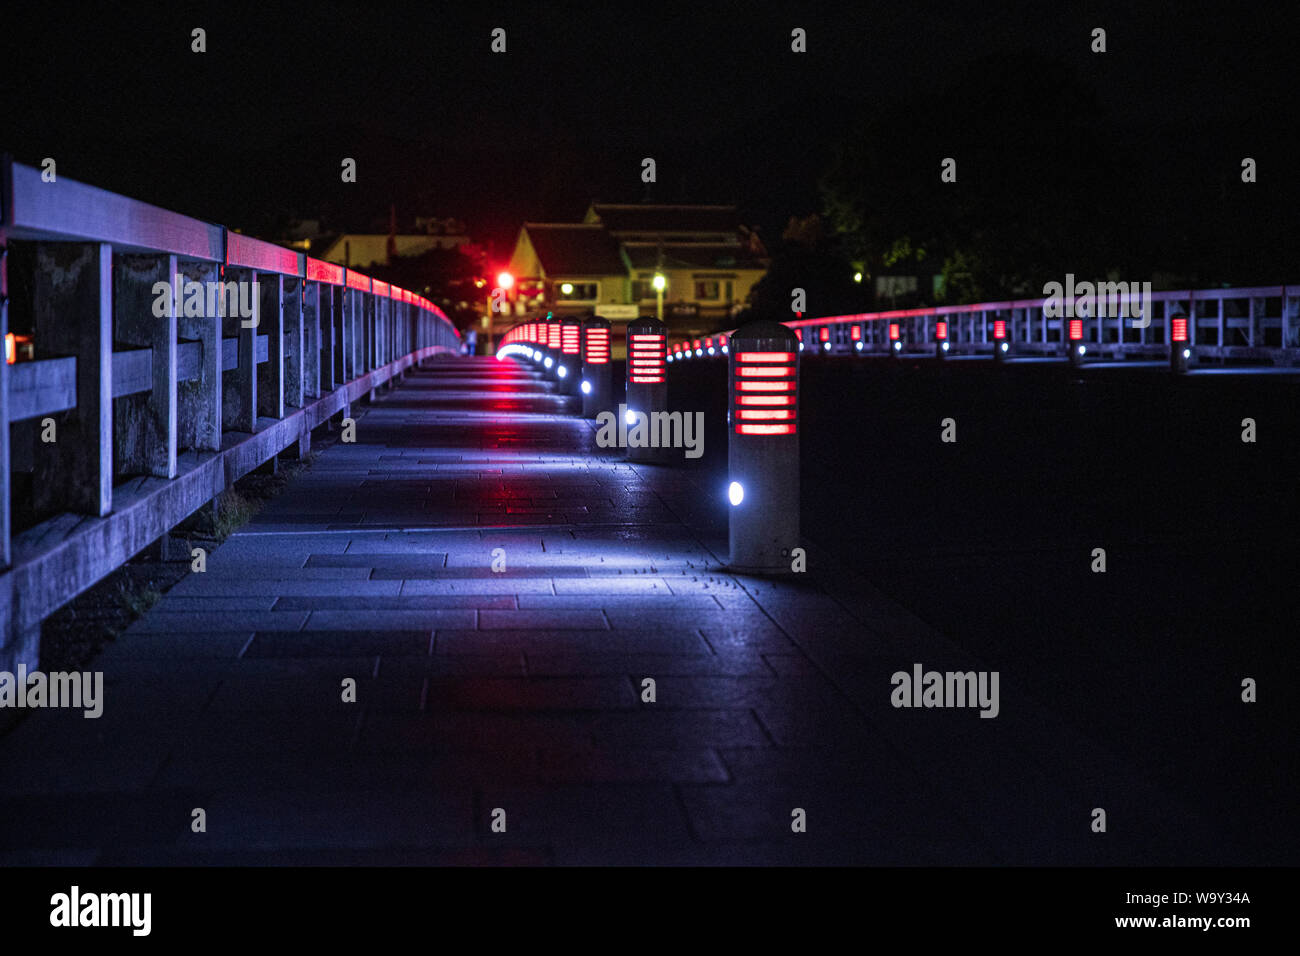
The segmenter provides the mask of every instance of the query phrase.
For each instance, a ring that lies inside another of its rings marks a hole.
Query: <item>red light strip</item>
[[[888,333],[890,340],[899,340],[899,325],[895,323],[890,323]]]
[[[737,418],[741,420],[793,420],[795,416],[794,409],[790,408],[776,409],[764,409],[742,408],[737,411]]]
[[[1079,340],[1083,338],[1082,325],[1082,320],[1076,319],[1069,320],[1068,331],[1069,340]]]
[[[737,352],[733,383],[733,417],[735,432],[742,435],[767,436],[795,434],[797,429],[796,352]],[[829,329],[823,328],[818,332],[823,342],[829,341]]]
[[[331,263],[307,257],[306,264],[307,280],[326,282],[333,285],[342,285],[344,281],[344,268]]]
[[[995,320],[994,325],[994,339],[1002,339],[1006,337],[1006,324],[1005,320]]]
[[[589,364],[603,364],[609,362],[609,330],[604,328],[595,328],[587,331],[586,360]]]
[[[829,328],[824,326],[820,328],[819,335],[820,342],[828,342],[830,337]]]
[[[861,339],[861,326],[854,324],[851,328],[850,336],[853,341],[857,341]]]
[[[947,339],[947,323],[941,321],[936,323],[935,331],[936,339],[941,341]]]
[[[1186,342],[1188,338],[1188,318],[1172,318],[1172,341],[1177,342]]]
[[[628,384],[661,384],[665,382],[664,369],[667,351],[666,336],[662,334],[629,334]]]

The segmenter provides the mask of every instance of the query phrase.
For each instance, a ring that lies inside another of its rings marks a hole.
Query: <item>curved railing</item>
[[[7,350],[0,368],[0,466],[0,671],[36,663],[42,619],[153,542],[251,470],[285,450],[307,451],[312,430],[429,355],[459,351],[460,335],[436,305],[412,292],[298,252],[71,180],[44,181],[43,171],[4,159],[0,161],[0,332]],[[14,502],[29,516],[26,528],[13,528]]]

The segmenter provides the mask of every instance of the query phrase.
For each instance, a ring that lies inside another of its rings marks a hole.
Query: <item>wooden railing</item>
[[[8,358],[0,367],[0,470],[0,670],[37,666],[41,620],[199,510],[243,475],[283,452],[306,453],[314,429],[433,354],[459,351],[460,336],[445,315],[429,300],[344,267],[71,180],[43,181],[41,169],[0,159],[0,333]],[[16,363],[11,330],[30,342],[36,358]],[[27,517],[21,530],[13,528],[16,502]],[[169,294],[180,276],[181,295]]]

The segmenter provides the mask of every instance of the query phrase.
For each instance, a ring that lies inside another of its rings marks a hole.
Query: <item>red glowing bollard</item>
[[[1087,349],[1083,342],[1084,332],[1082,319],[1068,319],[1067,330],[1068,339],[1067,344],[1068,354],[1071,365],[1077,366],[1082,364]]]
[[[580,385],[584,418],[595,419],[601,411],[610,409],[612,397],[610,364],[610,322],[605,319],[596,317],[587,319],[583,324],[582,361]]]
[[[789,573],[792,569],[791,551],[797,546],[799,534],[798,337],[782,324],[755,321],[731,334],[729,365],[729,437],[730,564],[735,570],[763,573]]]
[[[1171,371],[1177,374],[1187,373],[1189,361],[1193,358],[1192,342],[1190,338],[1189,318],[1184,314],[1180,313],[1170,317],[1170,355]]]
[[[627,325],[627,358],[625,414],[629,425],[634,424],[636,414],[645,414],[648,421],[654,421],[653,414],[665,412],[667,404],[666,351],[667,336],[665,325],[654,318],[640,318]],[[629,445],[626,450],[628,461],[657,462],[666,458],[667,448]],[[682,349],[679,343],[674,349]]]

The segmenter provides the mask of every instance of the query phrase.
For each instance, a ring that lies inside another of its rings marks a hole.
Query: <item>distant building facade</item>
[[[693,334],[721,326],[747,303],[752,288],[765,274],[769,260],[756,234],[742,225],[734,205],[593,204],[580,223],[527,223],[521,228],[508,269],[515,278],[519,297],[527,312],[551,311],[558,315],[596,313],[617,322],[656,314],[657,300],[652,280],[657,272],[665,275],[663,318],[676,333]]]

